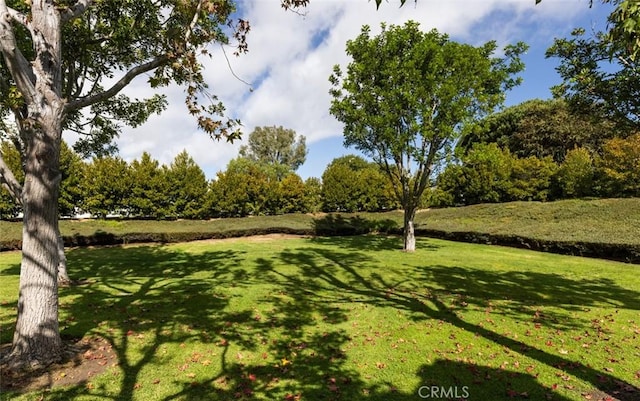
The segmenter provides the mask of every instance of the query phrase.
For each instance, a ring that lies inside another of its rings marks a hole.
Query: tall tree
[[[497,47],[495,42],[489,42],[479,47],[454,42],[435,30],[425,33],[420,30],[418,24],[410,21],[403,26],[382,27],[382,33],[371,38],[369,26],[363,26],[360,36],[347,42],[347,53],[353,60],[347,67],[345,77],[339,66],[335,66],[331,78],[333,99],[330,111],[344,126],[345,145],[357,148],[380,165],[394,184],[397,198],[404,210],[404,250],[415,251],[414,218],[422,195],[429,182],[434,167],[442,158],[464,125],[492,111],[504,101],[504,92],[520,82],[512,76],[524,68],[518,56],[527,48],[523,43],[505,48],[505,58],[493,57]]]
[[[131,184],[128,205],[132,216],[160,218],[168,215],[168,197],[167,193],[170,187],[166,175],[166,169],[160,167],[159,162],[151,157],[148,152],[143,152],[140,159],[134,160],[129,166],[131,178]]]
[[[182,218],[196,218],[201,217],[204,210],[205,198],[208,184],[204,173],[186,150],[182,150],[174,159],[168,168],[165,174],[168,186],[167,194],[170,214]]]
[[[129,206],[131,197],[132,183],[129,166],[126,161],[118,156],[105,156],[95,158],[89,163],[85,167],[82,172],[81,188],[83,197],[81,204],[81,209],[98,218],[105,218],[111,214],[124,215],[129,214],[130,210]]]
[[[326,168],[322,175],[322,209],[326,212],[355,212],[360,211],[358,203],[362,190],[358,176],[359,172],[366,169],[368,164],[366,160],[359,156],[353,155],[347,155],[333,159]]]
[[[294,130],[290,129],[286,129],[281,126],[268,126],[264,127],[257,127],[249,134],[248,141],[248,145],[243,145],[240,149],[240,156],[248,158],[252,160],[278,167],[279,170],[285,170],[278,176],[285,177],[286,173],[295,171],[303,164],[306,159],[307,152],[306,145],[306,138],[302,135],[298,136]]]

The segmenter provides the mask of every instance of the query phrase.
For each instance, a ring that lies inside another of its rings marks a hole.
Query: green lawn
[[[72,249],[68,253],[70,275],[88,279],[91,284],[61,289],[61,324],[64,337],[102,336],[111,343],[120,361],[84,385],[21,395],[4,394],[2,399],[33,400],[340,400],[415,401],[432,395],[465,396],[470,400],[597,400],[605,392],[621,400],[640,400],[640,273],[636,265],[495,247],[419,238],[417,253],[402,253],[398,237],[362,236],[300,239],[240,240],[149,246]],[[19,253],[0,253],[0,342],[9,343],[15,314],[19,268]]]

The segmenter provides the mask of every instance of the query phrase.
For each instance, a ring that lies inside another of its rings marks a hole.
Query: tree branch
[[[199,18],[199,14],[201,10],[202,4],[202,0],[199,0],[198,4],[194,13],[194,15],[187,31],[185,35],[185,45],[189,43],[189,41],[190,37],[194,30],[197,24]]]
[[[22,187],[19,183],[15,177],[13,173],[6,164],[3,159],[0,153],[0,185],[8,190],[10,194],[18,204],[22,205]]]
[[[8,69],[18,89],[23,96],[26,104],[33,104],[35,101],[35,76],[30,64],[19,49],[17,43],[11,22],[14,19],[12,15],[18,13],[8,7],[5,0],[0,0],[0,51],[1,51]]]
[[[7,11],[9,15],[12,19],[25,27],[29,28],[28,27],[27,17],[25,15],[10,7],[6,7]]]
[[[67,103],[66,107],[66,111],[69,112],[77,110],[106,100],[114,96],[124,88],[136,77],[146,72],[156,69],[166,63],[170,58],[166,55],[160,55],[148,62],[132,68],[119,80],[110,88],[102,92]]]
[[[93,5],[94,1],[92,0],[78,0],[73,6],[63,11],[60,15],[62,24],[68,22],[82,15],[87,9]]]

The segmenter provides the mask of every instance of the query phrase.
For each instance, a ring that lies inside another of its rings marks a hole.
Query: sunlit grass
[[[81,386],[54,389],[46,394],[46,400],[237,400],[416,400],[433,388],[469,395],[469,400],[533,399],[582,400],[600,390],[623,400],[640,399],[640,276],[636,265],[494,247],[421,239],[416,253],[403,253],[398,237],[368,236],[341,238],[239,240],[151,246],[75,249],[68,252],[70,275],[87,279],[91,284],[61,289],[61,324],[64,337],[102,336],[112,343],[120,362]],[[0,254],[0,319],[2,343],[10,341],[17,296],[19,254]],[[39,399],[43,392],[6,396],[21,400]]]

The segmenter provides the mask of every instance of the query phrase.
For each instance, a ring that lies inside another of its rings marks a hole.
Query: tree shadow
[[[351,324],[348,309],[352,304],[392,308],[416,322],[441,321],[543,364],[565,370],[609,395],[624,385],[630,391],[615,395],[619,400],[632,401],[640,394],[636,386],[623,382],[612,374],[538,348],[464,318],[463,308],[485,308],[509,293],[513,306],[494,313],[523,315],[534,305],[557,305],[580,308],[606,304],[638,310],[638,293],[618,287],[607,280],[573,280],[552,274],[497,272],[461,267],[426,265],[415,267],[402,266],[394,276],[396,266],[375,263],[374,249],[398,249],[396,237],[311,238],[305,246],[262,257],[234,250],[183,252],[167,246],[147,246],[71,250],[68,254],[70,268],[88,284],[62,289],[61,320],[62,333],[69,338],[100,334],[110,342],[119,359],[112,380],[119,381],[117,394],[105,387],[92,388],[88,394],[96,399],[117,400],[135,399],[137,388],[155,384],[140,381],[144,369],[155,364],[176,364],[176,376],[157,378],[170,383],[179,390],[155,396],[160,400],[193,400],[280,399],[406,401],[419,399],[425,387],[458,387],[458,396],[467,385],[470,399],[504,399],[519,398],[567,400],[538,382],[533,372],[480,365],[472,361],[438,359],[406,374],[421,382],[414,389],[398,391],[396,383],[382,380],[372,383],[347,357],[346,349],[353,340],[345,326]],[[46,399],[63,401],[88,395],[83,384],[50,392]],[[540,322],[551,327],[588,325],[570,316],[550,316]],[[183,346],[192,351],[185,362],[164,354],[167,348]],[[185,374],[207,363],[207,373],[193,378]]]
[[[299,266],[300,276],[271,276],[270,280],[277,280],[314,291],[334,294],[324,302],[360,302],[379,307],[390,307],[407,312],[407,316],[418,321],[431,319],[448,323],[469,333],[479,336],[513,352],[520,353],[550,367],[563,370],[570,370],[570,374],[588,383],[604,394],[614,395],[618,400],[628,401],[637,400],[640,396],[640,388],[633,384],[625,382],[604,369],[600,370],[494,331],[482,324],[465,320],[459,310],[473,305],[480,308],[490,306],[492,301],[504,301],[505,295],[509,295],[512,305],[495,312],[516,319],[528,314],[534,322],[546,327],[559,329],[574,328],[594,329],[599,337],[603,332],[600,326],[594,327],[590,321],[582,321],[573,317],[570,312],[605,304],[621,308],[640,310],[639,293],[620,287],[608,279],[573,280],[556,274],[534,272],[494,272],[478,269],[429,265],[414,268],[411,280],[401,277],[389,280],[366,265],[370,259],[365,253],[351,250],[345,252],[324,248],[309,247],[281,253],[283,262]],[[542,315],[536,315],[535,306],[550,307],[560,306],[570,313],[554,315],[546,309]]]
[[[243,261],[246,255],[237,251],[215,251],[199,253],[180,252],[164,245],[71,250],[68,254],[70,268],[87,284],[62,289],[61,318],[61,334],[67,338],[99,335],[107,340],[117,355],[117,366],[109,374],[117,384],[117,393],[100,382],[88,391],[84,384],[55,390],[46,395],[49,400],[68,400],[89,395],[97,399],[118,400],[136,399],[136,389],[155,385],[141,380],[143,370],[154,364],[181,364],[174,357],[163,353],[169,348],[183,346],[194,350],[182,366],[177,367],[175,377],[161,377],[157,379],[180,389],[169,394],[157,394],[158,400],[225,400],[248,399],[254,396],[264,399],[295,399],[303,394],[305,399],[359,399],[364,382],[356,368],[347,364],[343,346],[350,340],[347,332],[340,326],[347,318],[342,309],[310,297],[305,286],[272,284],[269,292],[254,291],[252,286],[271,282],[264,273],[272,270],[273,260],[257,257],[255,269]],[[195,378],[185,374],[192,369],[201,368],[206,361],[211,373]],[[250,303],[238,306],[242,297],[257,297]],[[327,322],[331,325],[325,330],[316,329],[318,322]]]
[[[542,385],[534,374],[520,372],[506,367],[494,368],[469,362],[437,359],[433,363],[423,365],[417,372],[421,384],[414,392],[414,399],[468,400],[497,400],[520,399],[567,401],[570,399],[553,391],[553,389]]]

